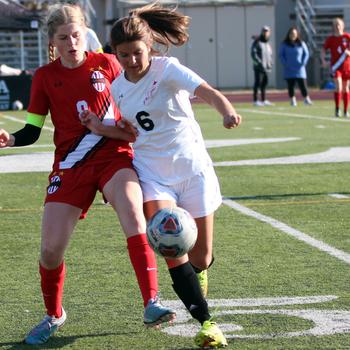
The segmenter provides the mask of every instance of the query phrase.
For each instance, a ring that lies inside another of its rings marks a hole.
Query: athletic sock
[[[344,115],[348,110],[349,98],[349,94],[348,92],[344,92],[343,95],[343,101],[344,111]]]
[[[187,263],[181,265],[174,268],[169,269],[170,275],[172,279],[173,283],[173,288],[174,290],[194,319],[198,320],[202,325],[205,321],[210,319],[210,316],[207,303],[203,296],[196,274],[193,268],[189,262],[185,262]]]
[[[334,100],[336,109],[339,109],[341,98],[341,93],[337,92],[334,92]]]
[[[62,316],[62,304],[63,290],[66,270],[64,261],[56,269],[49,270],[44,267],[39,263],[39,270],[41,277],[41,287],[45,305],[48,315],[58,318]]]
[[[138,234],[128,238],[127,241],[129,256],[135,272],[140,290],[143,298],[144,305],[145,307],[150,299],[154,299],[158,292],[158,287],[157,264],[155,255],[153,251],[149,246],[147,239],[146,234]]]

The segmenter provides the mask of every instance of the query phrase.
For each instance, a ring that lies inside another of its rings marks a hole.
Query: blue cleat
[[[57,318],[46,315],[42,321],[36,326],[31,330],[24,340],[25,343],[31,345],[38,345],[46,343],[51,336],[63,325],[66,319],[66,313],[62,307],[62,316],[59,318]]]
[[[176,317],[176,312],[173,310],[162,305],[161,304],[157,295],[154,299],[150,299],[144,311],[144,325],[147,327],[154,327],[158,328],[159,327],[161,323],[169,322],[173,321]]]

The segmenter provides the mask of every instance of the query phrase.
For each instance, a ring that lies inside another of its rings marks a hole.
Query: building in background
[[[322,86],[329,78],[329,70],[321,68],[319,56],[321,46],[325,38],[332,30],[332,18],[337,17],[343,18],[347,29],[350,30],[350,0],[180,0],[176,1],[166,0],[160,0],[161,3],[178,7],[180,11],[191,17],[190,34],[190,41],[182,47],[172,49],[170,54],[179,58],[181,62],[188,66],[199,74],[211,84],[219,89],[230,89],[251,88],[253,81],[253,75],[252,64],[249,51],[252,41],[252,36],[259,34],[261,27],[267,25],[271,27],[271,43],[275,57],[275,64],[270,77],[269,87],[284,88],[285,84],[283,77],[282,67],[276,56],[276,51],[283,40],[289,28],[293,25],[297,25],[311,52],[311,57],[308,67],[308,81],[311,86]],[[82,6],[91,26],[97,33],[104,46],[108,41],[108,35],[112,24],[115,20],[128,14],[130,9],[150,3],[152,1],[134,0],[75,0]],[[31,14],[36,13],[43,15],[48,4],[56,2],[52,0],[1,0],[0,3],[21,3],[31,10]],[[16,68],[29,69],[28,54],[17,47],[19,60],[14,61]],[[37,59],[34,64],[46,63],[47,58],[45,52],[39,50]],[[1,35],[0,37],[0,63],[8,52],[1,48]],[[46,48],[45,38],[40,35],[37,40],[41,40],[40,46]],[[3,16],[0,8],[0,23]]]

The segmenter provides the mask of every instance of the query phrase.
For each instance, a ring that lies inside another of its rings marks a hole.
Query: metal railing
[[[40,30],[26,31],[19,30],[21,31],[0,31],[0,59],[2,63],[14,68],[18,68],[22,70],[33,70],[47,62],[47,54],[46,39],[43,39],[43,35]],[[43,48],[43,42],[45,46]]]
[[[311,53],[317,49],[317,44],[315,40],[316,32],[317,34],[315,27],[313,23],[316,14],[314,9],[308,0],[296,0],[295,7],[296,20],[296,24],[298,28],[304,35],[303,35]]]

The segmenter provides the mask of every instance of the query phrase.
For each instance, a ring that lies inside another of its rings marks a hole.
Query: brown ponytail
[[[180,46],[187,42],[189,37],[187,30],[189,25],[190,18],[176,11],[176,8],[167,8],[163,7],[157,3],[153,3],[130,11],[129,16],[118,20],[113,26],[111,32],[111,43],[113,50],[121,43],[141,40],[148,44],[152,45],[154,42],[164,47],[166,52],[168,51],[171,45]],[[153,48],[154,53],[158,51]]]

